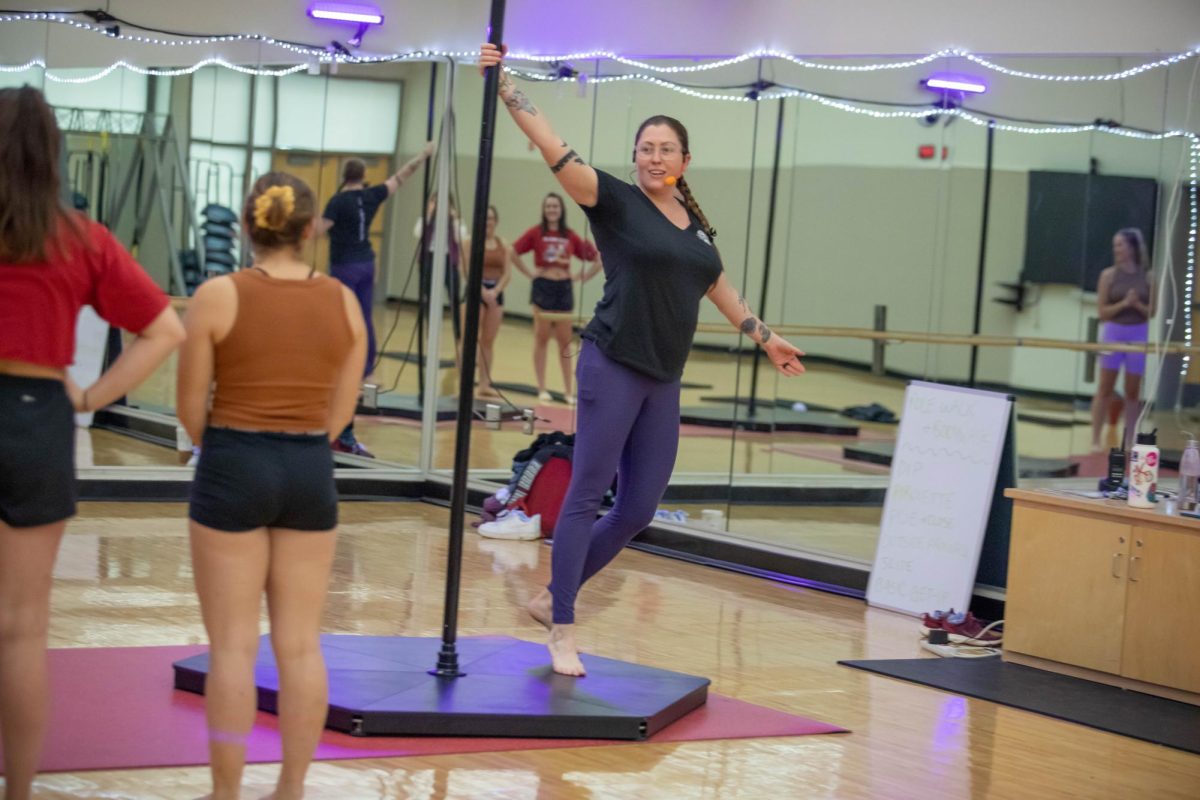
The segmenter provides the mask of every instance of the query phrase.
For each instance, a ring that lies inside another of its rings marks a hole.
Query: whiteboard
[[[938,609],[968,609],[1011,413],[1011,398],[1003,394],[915,381],[907,388],[886,497],[876,555],[867,588],[868,604],[912,614]]]

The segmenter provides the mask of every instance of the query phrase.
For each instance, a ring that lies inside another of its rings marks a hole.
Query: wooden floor
[[[1200,757],[980,701],[968,700],[838,666],[837,659],[918,657],[915,621],[853,600],[628,551],[581,593],[579,608],[582,646],[587,652],[707,675],[719,693],[849,727],[849,735],[665,744],[622,744],[569,750],[329,762],[313,766],[309,798],[500,798],[518,800],[662,798],[899,798],[1200,798]],[[51,640],[54,648],[183,644],[204,642],[188,561],[184,507],[173,504],[84,504],[65,538],[57,572]],[[448,511],[437,506],[400,504],[342,504],[343,525],[324,628],[329,632],[434,636],[439,634]],[[549,549],[538,543],[488,541],[467,533],[461,616],[462,634],[504,633],[534,639],[541,635],[519,608],[548,577]],[[39,779],[40,798],[194,798],[208,790],[204,767],[47,775]],[[247,769],[248,798],[268,792],[278,767],[263,764]]]

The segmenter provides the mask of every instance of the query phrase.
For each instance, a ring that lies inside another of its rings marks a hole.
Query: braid
[[[681,175],[676,182],[676,186],[682,194],[688,208],[699,220],[702,228],[710,238],[715,239],[716,231],[710,224],[690,190],[689,186],[684,178]]]

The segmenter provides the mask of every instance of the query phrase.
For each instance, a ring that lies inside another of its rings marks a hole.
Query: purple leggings
[[[1103,325],[1101,341],[1108,343],[1143,344],[1148,341],[1149,323],[1125,324],[1108,322]],[[1118,352],[1104,353],[1100,360],[1101,369],[1119,371],[1123,362],[1128,375],[1144,375],[1146,360],[1145,352]]]
[[[330,274],[351,289],[357,298],[362,309],[368,337],[368,348],[363,376],[369,374],[376,357],[376,338],[372,315],[373,307],[373,291],[375,276],[375,264],[373,260],[330,265]]]
[[[553,623],[573,624],[575,599],[581,585],[612,560],[628,542],[650,523],[668,484],[675,463],[679,437],[680,381],[662,382],[608,359],[593,342],[585,340],[577,365],[578,413],[571,480],[553,536],[551,593],[553,597]],[[601,519],[596,518],[603,496],[612,484],[614,473],[619,479],[614,507]]]

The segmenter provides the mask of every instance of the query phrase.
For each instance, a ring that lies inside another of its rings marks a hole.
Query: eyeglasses
[[[654,158],[656,151],[660,157],[664,159],[668,159],[676,156],[681,153],[681,148],[676,145],[666,144],[656,149],[653,145],[647,144],[641,144],[636,149],[637,155],[644,158]]]

